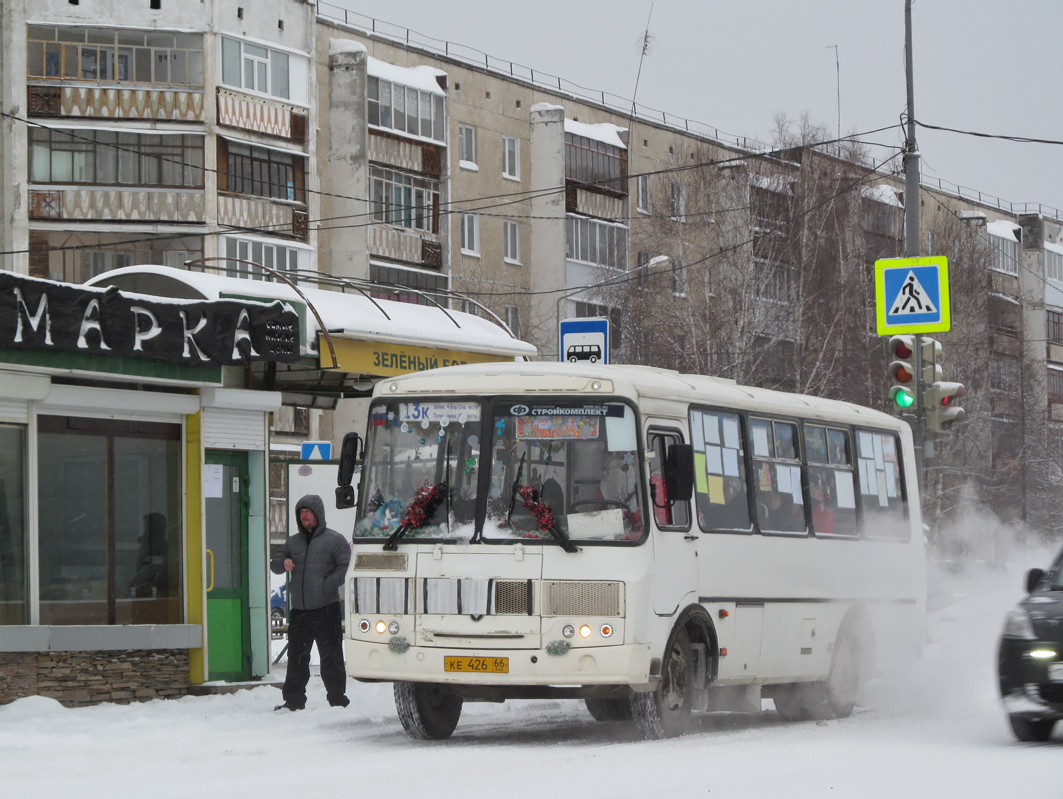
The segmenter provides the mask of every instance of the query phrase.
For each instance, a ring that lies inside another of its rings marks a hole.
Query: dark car
[[[1000,642],[998,668],[1000,692],[1015,736],[1022,741],[1048,741],[1057,721],[1063,718],[1063,551],[1047,572],[1033,568],[1026,574],[1026,590],[1029,595],[1008,613]]]

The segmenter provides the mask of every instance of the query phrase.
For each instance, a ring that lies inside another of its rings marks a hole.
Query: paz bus
[[[349,675],[360,680],[393,682],[397,711],[404,729],[415,739],[443,739],[453,734],[465,702],[547,697],[582,699],[594,719],[628,721],[644,739],[681,735],[696,710],[760,711],[763,697],[786,719],[846,717],[852,711],[861,682],[917,659],[924,638],[925,596],[924,544],[912,441],[908,425],[889,415],[848,403],[739,385],[732,381],[635,366],[519,362],[451,367],[385,379],[373,391],[366,438],[349,432],[342,449],[337,505],[353,502],[353,465],[362,462],[351,564],[346,581],[345,657]]]

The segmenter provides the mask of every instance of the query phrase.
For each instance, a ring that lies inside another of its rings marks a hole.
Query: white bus
[[[583,699],[595,719],[631,720],[646,739],[680,735],[695,710],[756,710],[768,696],[784,718],[842,718],[851,712],[860,682],[915,660],[924,638],[925,594],[924,544],[911,435],[907,425],[891,416],[847,403],[742,386],[731,381],[643,367],[525,362],[452,367],[388,379],[377,385],[370,410],[346,598],[345,656],[351,677],[393,682],[398,713],[405,730],[416,739],[446,739],[456,728],[464,702],[546,697]],[[357,457],[357,435],[347,435],[339,496]]]

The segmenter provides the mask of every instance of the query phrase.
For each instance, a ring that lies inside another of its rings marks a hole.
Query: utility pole
[[[905,256],[910,259],[920,256],[920,191],[919,154],[916,142],[911,6],[913,0],[905,0],[905,52],[907,103],[907,132],[903,160],[905,171]],[[922,355],[921,336],[915,335],[916,399],[914,419],[910,421],[912,432],[921,494],[924,487],[924,426],[925,410],[923,401],[925,388],[922,372]]]
[[[840,103],[840,69],[839,50],[838,45],[828,45],[825,49],[834,49],[836,58],[836,78],[837,100],[837,136],[840,141],[841,138],[841,126]],[[838,146],[840,149],[841,145],[839,140]]]

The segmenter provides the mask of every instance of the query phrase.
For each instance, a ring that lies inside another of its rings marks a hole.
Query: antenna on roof
[[[632,121],[636,113],[636,97],[644,59],[648,52],[651,41],[649,29],[650,20],[652,16],[653,3],[651,3],[645,30],[641,36],[641,51],[639,65],[636,78],[635,87],[632,96],[632,106],[630,116]]]

